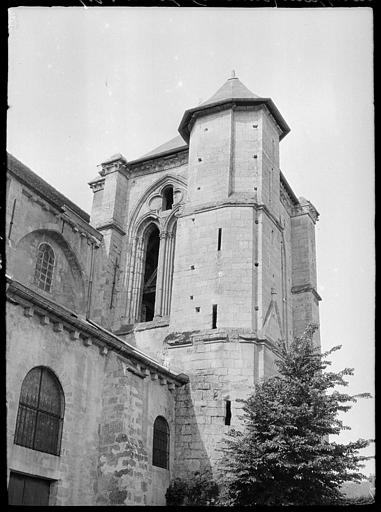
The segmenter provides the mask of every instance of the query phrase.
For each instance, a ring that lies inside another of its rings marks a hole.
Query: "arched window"
[[[53,250],[50,245],[46,243],[42,243],[39,247],[37,257],[34,279],[38,287],[43,290],[49,292],[51,291],[52,280],[55,258]]]
[[[173,187],[171,186],[166,186],[162,192],[162,197],[163,201],[162,202],[162,209],[163,211],[171,209],[173,205]]]
[[[140,318],[140,322],[145,322],[152,321],[155,313],[156,287],[158,267],[159,247],[160,244],[159,231],[156,225],[152,224],[147,231],[146,235],[145,250],[145,263],[143,281],[143,288]]]
[[[167,422],[162,416],[158,416],[154,422],[153,435],[153,465],[161,468],[169,469],[169,427]]]
[[[26,376],[23,382],[21,389],[14,441],[16,444],[39,451],[49,453],[55,455],[59,455],[60,451],[64,410],[64,396],[60,383],[54,374],[47,367],[34,367]]]

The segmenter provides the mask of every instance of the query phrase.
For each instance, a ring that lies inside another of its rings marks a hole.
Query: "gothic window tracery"
[[[159,230],[153,223],[149,228],[146,238],[145,260],[145,264],[143,282],[143,287],[141,311],[141,316],[140,321],[144,322],[153,320],[155,312],[156,289],[158,265],[159,249],[160,240],[159,235]]]
[[[25,377],[21,388],[14,440],[15,444],[39,451],[49,453],[55,455],[59,455],[60,451],[64,409],[64,396],[60,383],[53,373],[47,367],[35,367]]]
[[[172,209],[173,204],[174,200],[174,192],[173,187],[174,186],[170,185],[166,187],[165,187],[162,192],[162,210],[164,211]]]
[[[37,286],[41,289],[47,292],[51,292],[53,273],[55,258],[54,251],[50,245],[46,243],[41,243],[38,249],[35,271],[34,277],[34,281]]]
[[[168,317],[170,313],[176,239],[176,232],[177,216],[185,197],[186,182],[176,176],[166,176],[152,185],[142,196],[138,202],[131,216],[129,231],[130,248],[128,258],[127,292],[125,309],[127,322],[132,324],[157,320]],[[152,226],[157,227],[158,239],[158,245],[147,243],[148,238],[152,235]],[[152,259],[155,259],[156,274],[152,268]],[[151,251],[148,246],[154,247],[152,258],[150,255]],[[147,256],[150,269],[146,268]]]

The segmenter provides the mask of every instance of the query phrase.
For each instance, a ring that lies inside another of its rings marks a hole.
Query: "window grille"
[[[15,438],[14,442],[19,445],[58,456],[60,452],[63,420],[64,400],[62,389],[57,379],[51,371],[44,367],[35,367],[26,376],[23,382],[20,395],[19,406],[16,424]]]
[[[44,243],[39,246],[37,257],[34,280],[38,287],[43,290],[49,292],[51,291],[53,271],[55,259],[53,250],[49,244]]]
[[[167,421],[162,417],[158,416],[155,421],[154,425],[153,434],[153,465],[161,468],[169,469],[169,429]]]

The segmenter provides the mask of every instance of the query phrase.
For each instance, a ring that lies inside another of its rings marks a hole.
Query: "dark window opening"
[[[213,329],[217,328],[217,305],[213,305],[212,312],[212,327]]]
[[[61,387],[57,379],[51,371],[44,367],[36,367],[27,374],[23,382],[21,390],[19,404],[14,442],[19,445],[39,451],[48,453],[59,456],[61,444],[64,404],[64,399]]]
[[[8,505],[49,506],[50,480],[39,478],[13,472],[11,472],[10,475],[8,490]]]
[[[167,421],[162,417],[158,416],[155,421],[153,431],[153,462],[152,462],[154,466],[161,467],[165,469],[169,469],[169,429]]]
[[[231,402],[230,400],[226,400],[225,405],[225,425],[230,425],[231,423]]]
[[[218,249],[216,250],[220,251],[221,249],[222,233],[222,228],[219,228],[218,231]]]
[[[34,279],[36,285],[41,289],[45,291],[50,292],[51,290],[53,271],[55,259],[53,250],[49,244],[44,243],[39,246],[37,257]]]
[[[162,205],[162,209],[163,211],[171,209],[173,205],[173,188],[172,186],[168,186],[163,190],[162,195],[163,200]]]
[[[153,320],[154,316],[155,303],[158,260],[160,239],[159,236],[159,231],[157,227],[153,226],[146,243],[146,251],[142,301],[140,320],[142,322],[147,322]]]

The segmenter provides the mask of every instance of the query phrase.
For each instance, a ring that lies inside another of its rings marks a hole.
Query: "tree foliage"
[[[191,476],[193,477],[186,480],[178,478],[174,478],[166,492],[166,502],[167,506],[209,506],[215,503],[219,492],[218,485],[213,480],[211,473],[202,473],[196,472]]]
[[[359,470],[363,467],[362,461],[368,458],[360,455],[358,451],[370,444],[368,440],[361,439],[346,444],[330,441],[328,437],[350,428],[343,425],[337,414],[349,410],[357,398],[371,396],[367,394],[353,396],[336,390],[336,386],[346,386],[347,382],[343,377],[353,375],[353,369],[346,368],[340,372],[326,371],[330,363],[326,358],[341,347],[336,347],[323,354],[313,346],[312,337],[315,327],[311,325],[302,336],[293,340],[289,345],[283,343],[279,344],[278,374],[257,385],[252,396],[243,401],[243,431],[231,429],[223,444],[223,455],[220,466],[221,505],[318,505],[339,504],[343,498],[339,489],[343,482],[360,480],[364,477]]]

